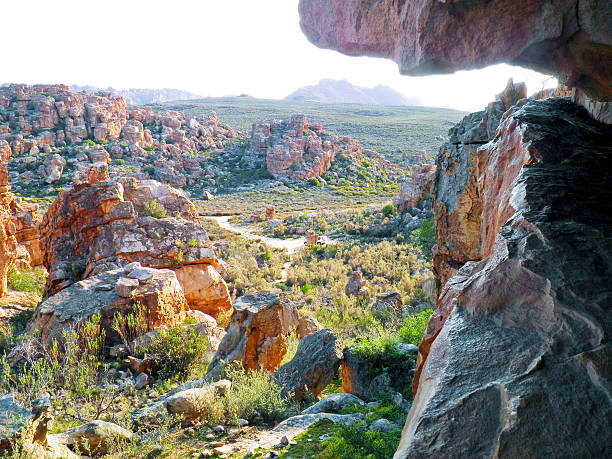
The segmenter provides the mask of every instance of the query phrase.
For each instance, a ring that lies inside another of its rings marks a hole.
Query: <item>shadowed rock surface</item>
[[[462,173],[481,171],[477,177],[484,229],[478,247],[484,259],[467,263],[442,287],[437,308],[419,350],[420,375],[418,389],[396,457],[463,457],[475,455],[486,457],[603,457],[612,446],[612,404],[610,394],[612,347],[609,343],[612,332],[612,289],[608,280],[612,274],[612,190],[608,177],[612,166],[611,127],[595,122],[583,108],[563,98],[528,102],[506,114],[494,141],[480,149],[472,159],[478,165],[472,168],[465,160]]]
[[[499,0],[451,1],[429,0],[406,1],[402,0],[385,0],[374,2],[363,0],[301,0],[299,5],[302,29],[311,42],[320,47],[334,49],[349,55],[363,55],[389,58],[398,63],[401,73],[412,75],[423,75],[454,72],[458,70],[479,68],[503,62],[524,66],[541,72],[554,74],[565,84],[583,89],[598,100],[610,99],[612,91],[612,4],[606,0],[514,1]]]

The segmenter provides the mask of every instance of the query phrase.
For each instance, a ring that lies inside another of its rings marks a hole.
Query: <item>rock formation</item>
[[[320,125],[310,127],[304,115],[292,115],[289,121],[277,120],[253,124],[249,148],[259,154],[265,155],[268,172],[278,178],[286,177],[296,180],[320,176],[329,169],[336,155],[340,152],[344,152],[349,155],[355,152],[361,153],[363,151],[358,142],[346,137],[339,138],[335,135],[324,132]]]
[[[505,61],[556,74],[572,90],[572,97],[524,101],[524,90],[513,85],[487,110],[469,116],[449,132],[450,140],[439,155],[434,194],[438,245],[434,260],[438,289],[437,305],[419,349],[418,365],[413,384],[415,398],[395,457],[604,457],[611,448],[612,415],[609,362],[612,358],[610,308],[612,293],[607,280],[612,272],[610,185],[607,176],[611,166],[610,127],[597,121],[610,122],[612,87],[611,5],[607,2],[578,1],[511,3],[501,1],[473,2],[424,0],[417,2],[338,0],[300,0],[302,28],[313,42],[348,53],[393,57],[404,73],[421,74],[453,71]]]
[[[612,46],[611,7],[609,2],[593,0],[588,1],[566,0],[551,3],[544,0],[517,2],[479,0],[474,2],[423,0],[412,2],[389,0],[378,1],[374,6],[364,0],[301,0],[299,5],[302,30],[315,45],[340,51],[349,55],[362,55],[391,58],[397,62],[401,73],[412,75],[426,75],[436,73],[451,73],[461,69],[473,69],[504,62],[525,66],[547,73],[553,73],[565,84],[583,89],[592,97],[600,99],[612,95]]]
[[[225,364],[233,361],[240,362],[246,370],[261,369],[271,372],[277,370],[287,350],[287,336],[298,326],[298,317],[297,310],[292,305],[282,302],[277,294],[266,292],[258,292],[238,298],[233,303],[234,311],[227,328],[227,332],[219,346],[218,351],[208,367],[207,378],[216,379],[223,377]]]
[[[282,366],[272,374],[272,378],[283,388],[283,394],[290,395],[295,400],[302,401],[308,389],[316,398],[337,375],[342,359],[342,349],[333,332],[328,329],[323,329],[307,335],[300,341],[296,354],[292,360]]]
[[[18,189],[56,194],[56,186],[66,184],[84,167],[91,163],[117,161],[112,172],[119,174],[126,172],[141,179],[153,178],[175,186],[215,186],[214,173],[207,166],[207,156],[221,154],[226,142],[247,136],[246,132],[236,132],[220,122],[214,113],[200,118],[175,111],[155,111],[150,107],[127,107],[124,98],[102,91],[92,94],[72,92],[64,85],[10,85],[0,88],[0,156],[12,150],[14,156],[9,165],[11,183]]]
[[[401,184],[399,196],[394,201],[394,206],[399,213],[404,213],[417,205],[417,203],[423,199],[424,195],[431,195],[433,182],[435,176],[436,168],[435,164],[422,164],[411,167],[411,176],[410,180]]]

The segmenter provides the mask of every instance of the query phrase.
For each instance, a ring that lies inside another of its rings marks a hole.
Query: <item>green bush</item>
[[[167,216],[167,212],[164,206],[155,199],[149,203],[145,203],[145,214],[152,217],[157,218],[164,218]]]
[[[417,345],[419,344],[422,338],[428,321],[433,311],[432,309],[428,309],[406,319],[405,320],[403,325],[399,331],[399,337],[402,342]]]
[[[308,179],[308,184],[312,186],[321,186],[321,182],[315,177],[312,177]]]
[[[85,139],[82,143],[84,144],[82,145],[87,145],[87,146],[91,147],[95,146],[95,142],[93,140],[89,139]]]
[[[204,364],[205,355],[207,350],[208,342],[207,338],[197,334],[193,328],[178,326],[166,330],[160,329],[151,343],[145,348],[139,351],[139,355],[149,354],[153,356],[156,376],[165,379],[175,378],[180,379],[186,378],[195,369],[199,366]]]
[[[9,270],[7,277],[8,285],[13,290],[25,292],[32,292],[41,295],[43,291],[45,282],[45,277],[41,270],[38,268],[31,270],[26,270],[20,271],[13,265]]]
[[[301,286],[300,289],[303,294],[306,295],[312,291],[313,287],[309,284],[305,284]]]
[[[437,242],[436,237],[436,228],[433,219],[425,219],[422,223],[420,228],[413,233],[412,238],[413,242],[420,247],[424,257],[428,261],[432,259],[432,250]]]
[[[262,260],[267,261],[271,261],[272,257],[271,255],[271,251],[268,249],[260,255],[262,259]]]
[[[395,213],[395,209],[393,205],[394,204],[388,203],[382,209],[382,213],[385,217],[389,217],[394,215]]]
[[[269,374],[262,370],[252,370],[248,372],[241,368],[231,368],[226,371],[228,378],[233,382],[227,397],[227,414],[229,418],[235,421],[240,418],[246,419],[253,423],[262,422],[270,424],[281,421],[297,413],[295,408],[281,395],[281,387],[271,380]]]

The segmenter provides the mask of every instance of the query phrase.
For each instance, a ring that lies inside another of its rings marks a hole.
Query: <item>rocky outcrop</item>
[[[57,440],[62,444],[66,445],[79,452],[95,457],[107,455],[114,445],[129,443],[133,438],[133,433],[118,425],[107,421],[96,420],[73,428],[56,436]]]
[[[464,456],[478,451],[484,456],[511,457],[529,452],[529,456],[602,456],[611,446],[607,433],[612,428],[608,362],[612,359],[612,349],[608,343],[612,330],[609,314],[612,292],[607,281],[612,273],[612,247],[607,233],[612,223],[612,192],[606,172],[612,165],[611,128],[594,121],[585,110],[564,98],[527,102],[505,114],[494,140],[467,157],[455,168],[454,176],[468,175],[468,181],[478,184],[479,212],[484,227],[474,245],[482,260],[467,262],[444,286],[419,351],[418,388],[397,457],[428,455]],[[477,445],[471,432],[479,432]],[[545,428],[546,436],[533,434]],[[459,234],[466,228],[454,228]]]
[[[432,164],[422,164],[420,165],[414,165],[411,169],[411,176],[410,180],[401,184],[399,196],[394,201],[394,206],[399,213],[404,213],[416,206],[418,202],[422,200],[424,196],[432,194],[432,186],[434,181],[436,170],[436,166]]]
[[[10,190],[8,182],[7,170],[4,164],[0,163],[0,297],[7,294],[7,275],[10,268],[16,260],[17,254],[17,241],[15,237],[16,228],[12,216],[13,212],[16,208],[14,197]]]
[[[234,310],[227,328],[227,332],[220,344],[216,354],[209,366],[206,378],[217,379],[223,376],[225,364],[235,361],[241,363],[245,370],[260,369],[272,372],[278,369],[287,350],[287,336],[298,326],[298,317],[297,310],[292,305],[282,302],[277,294],[266,292],[258,292],[237,298],[233,303]]]
[[[227,311],[231,306],[230,296],[224,281],[214,270],[219,264],[206,233],[198,223],[193,204],[179,192],[157,182],[148,181],[143,184],[133,180],[109,180],[105,163],[96,163],[75,179],[72,189],[60,193],[57,199],[44,216],[41,228],[42,247],[44,263],[50,274],[45,287],[45,296],[49,296],[81,279],[136,262],[148,267],[159,268],[185,269],[178,274],[186,293],[195,309],[208,308],[208,312]],[[156,196],[168,204],[170,212],[184,212],[185,217],[193,220],[171,217],[151,211],[146,216],[148,200]],[[146,212],[142,216],[136,209]]]
[[[119,269],[103,272],[72,284],[43,301],[36,309],[28,327],[29,333],[37,333],[42,343],[48,345],[55,339],[60,339],[62,330],[68,328],[88,319],[95,314],[100,314],[100,323],[106,334],[106,345],[110,346],[122,343],[121,338],[112,327],[113,318],[117,314],[125,315],[132,312],[134,304],[139,303],[145,308],[147,325],[151,330],[163,325],[172,326],[182,323],[187,316],[187,300],[173,270],[136,267],[130,270]]]
[[[299,6],[302,30],[313,43],[321,47],[334,49],[350,55],[362,55],[391,58],[397,62],[402,73],[412,75],[425,75],[435,73],[451,73],[461,69],[480,68],[501,62],[507,62],[554,74],[565,84],[583,89],[593,98],[607,100],[612,96],[612,71],[611,6],[609,2],[593,0],[586,1],[566,0],[551,3],[544,0],[515,2],[509,3],[503,0],[466,2],[456,1],[421,0],[414,2],[383,0],[374,4],[360,0],[301,0]]]
[[[309,125],[304,115],[292,115],[289,121],[277,120],[253,124],[251,136],[249,143],[249,149],[259,154],[265,155],[267,169],[269,173],[278,178],[288,177],[294,180],[302,180],[307,178],[320,176],[328,170],[336,155],[341,152],[348,154],[356,152],[361,153],[362,149],[357,142],[347,137],[339,138],[335,135],[324,132],[320,125],[314,126]]]
[[[493,139],[500,121],[505,111],[526,96],[525,84],[515,84],[510,80],[505,90],[483,111],[470,114],[449,131],[449,141],[444,144],[437,159],[437,171],[435,181],[436,196],[433,207],[436,224],[437,239],[438,243],[434,249],[434,273],[439,287],[445,284],[456,272],[467,261],[480,259],[484,256],[482,240],[485,231],[489,232],[489,239],[499,227],[499,222],[481,219],[483,208],[483,184],[479,181],[480,167],[478,152],[484,144]],[[514,177],[511,171],[505,171],[502,166],[498,171],[501,179],[508,176],[511,181]],[[509,157],[507,161],[506,167],[521,167],[522,163]],[[495,207],[490,207],[486,213],[490,218],[495,218]],[[500,214],[499,219],[505,218]]]
[[[297,352],[291,361],[285,364],[272,374],[272,378],[282,387],[284,395],[290,396],[295,400],[300,401],[304,399],[307,389],[317,398],[338,373],[338,369],[342,360],[342,349],[333,332],[328,329],[322,329],[306,336],[299,342]]]
[[[368,283],[363,277],[361,271],[353,271],[350,276],[349,280],[345,288],[345,292],[347,296],[359,296],[364,294],[368,287]]]

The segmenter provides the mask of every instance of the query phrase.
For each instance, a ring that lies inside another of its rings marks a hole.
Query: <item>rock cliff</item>
[[[609,100],[612,96],[612,6],[607,2],[576,1],[511,3],[500,1],[406,1],[300,0],[301,27],[314,43],[350,54],[362,54],[394,58],[404,73],[419,74],[450,72],[504,61],[555,74],[571,87],[527,100],[524,87],[512,84],[484,111],[470,115],[449,132],[449,141],[441,150],[434,186],[434,204],[438,242],[433,263],[439,289],[436,307],[420,345],[413,387],[416,395],[395,457],[604,457],[612,447],[612,409],[610,385],[612,291],[607,280],[612,272],[611,219],[609,172],[612,165],[611,126]]]

